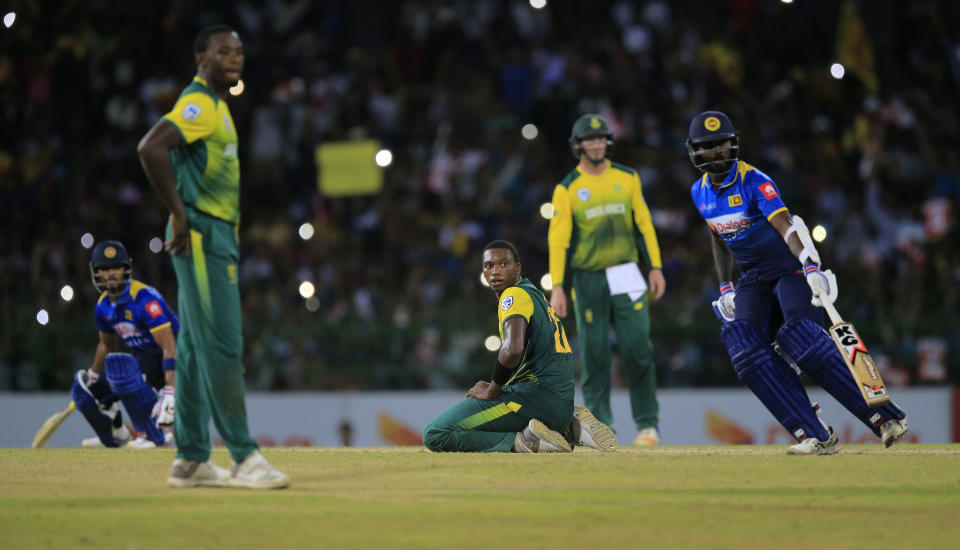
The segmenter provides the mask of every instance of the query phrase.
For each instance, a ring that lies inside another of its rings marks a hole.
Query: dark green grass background
[[[898,445],[892,448],[850,445],[839,455],[823,457],[788,457],[781,447],[660,447],[650,450],[623,449],[610,455],[579,448],[573,455],[433,454],[421,448],[265,448],[264,455],[293,478],[292,488],[280,491],[248,491],[232,489],[169,489],[164,485],[173,450],[0,449],[0,549],[119,548],[123,549],[424,548],[732,548],[821,549],[844,548],[956,548],[960,537],[960,445]],[[222,466],[231,466],[226,451],[219,447],[211,457]]]

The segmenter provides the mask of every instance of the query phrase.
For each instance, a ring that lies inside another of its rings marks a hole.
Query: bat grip
[[[832,324],[836,325],[844,322],[833,304],[824,294],[819,297],[829,317]]]

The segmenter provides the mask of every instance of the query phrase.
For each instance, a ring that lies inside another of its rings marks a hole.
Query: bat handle
[[[832,324],[836,325],[844,322],[832,302],[824,295],[823,296],[819,296],[822,303],[823,307],[826,311],[830,319]]]

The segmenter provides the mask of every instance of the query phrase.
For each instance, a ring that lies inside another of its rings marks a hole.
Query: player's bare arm
[[[498,366],[513,371],[518,367],[522,359],[524,351],[525,334],[528,323],[521,315],[508,319],[504,324],[504,338],[498,356]],[[483,400],[493,399],[499,395],[504,384],[493,379],[491,382],[481,381],[477,382],[466,395]]]
[[[716,271],[719,281],[726,281],[735,282],[739,275],[739,268],[735,259],[720,236],[711,231],[711,247]]]
[[[176,338],[170,326],[151,331],[152,336],[162,350],[162,355],[163,359],[176,359]],[[165,384],[169,386],[174,386],[175,380],[175,370],[164,370]]]
[[[561,318],[565,318],[567,314],[567,299],[562,285],[553,286],[551,293],[550,304],[557,315]]]
[[[181,250],[190,253],[189,230],[184,204],[177,190],[173,167],[170,156],[170,150],[180,145],[183,139],[172,124],[162,119],[151,128],[138,145],[137,150],[144,172],[170,214],[172,233],[171,239],[164,243],[164,249],[175,255]]]
[[[661,298],[665,292],[666,286],[665,279],[660,269],[651,269],[648,274],[650,294],[653,300],[657,300]]]

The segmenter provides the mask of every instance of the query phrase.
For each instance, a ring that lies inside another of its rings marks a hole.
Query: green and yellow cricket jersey
[[[549,264],[553,286],[563,284],[568,252],[572,255],[569,262],[571,269],[590,271],[600,271],[610,266],[638,260],[638,249],[643,251],[645,261],[651,269],[659,269],[661,265],[660,251],[650,213],[642,195],[641,182],[635,170],[608,160],[607,168],[601,175],[595,176],[582,172],[579,167],[570,172],[555,188],[552,201],[554,213],[550,221],[548,236]]]
[[[185,142],[171,151],[178,191],[184,203],[206,214],[235,224],[239,224],[239,191],[240,171],[237,151],[238,137],[227,103],[214,94],[201,77],[194,77],[193,81],[183,91],[173,109],[163,117],[175,126]]]
[[[572,399],[574,390],[573,355],[561,322],[541,292],[528,279],[523,278],[515,285],[504,290],[500,297],[498,314],[500,335],[502,340],[504,322],[516,316],[522,316],[528,323],[525,335],[524,357],[508,384],[526,381],[534,382],[562,397]]]

